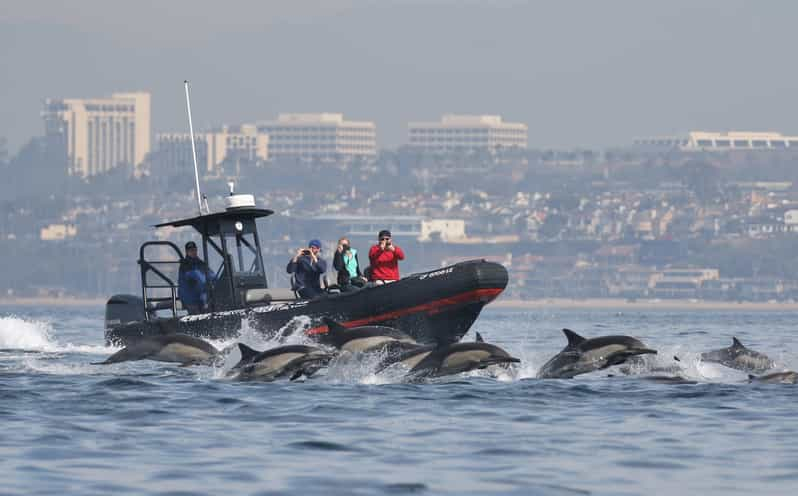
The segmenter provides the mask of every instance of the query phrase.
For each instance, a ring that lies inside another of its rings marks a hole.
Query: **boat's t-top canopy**
[[[272,210],[256,208],[252,195],[232,194],[226,198],[226,207],[224,211],[204,214],[184,219],[156,224],[155,228],[191,226],[201,234],[203,258],[209,267],[208,288],[209,304],[212,310],[224,310],[246,306],[249,290],[268,288],[257,229],[256,219],[272,215]],[[173,295],[177,285],[174,277],[167,274],[162,265],[163,248],[175,254],[176,262],[182,261],[184,256],[179,247],[170,242],[146,242],[140,249],[140,259],[144,298],[146,303],[148,289],[169,286]],[[161,246],[160,254],[149,257],[147,248]],[[158,284],[148,284],[153,279],[158,280]]]
[[[201,233],[207,232],[207,228],[219,224],[220,221],[229,220],[235,221],[240,220],[255,219],[268,216],[274,213],[272,210],[249,207],[240,207],[238,208],[228,209],[224,211],[201,215],[185,219],[161,223],[153,226],[157,228],[166,227],[178,227],[191,226]]]

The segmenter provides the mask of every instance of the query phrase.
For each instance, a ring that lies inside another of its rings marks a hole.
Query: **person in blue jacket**
[[[184,308],[191,314],[205,313],[208,308],[208,290],[207,285],[209,281],[209,272],[207,264],[198,257],[197,246],[192,240],[185,244],[185,257],[181,262],[179,270],[178,285],[179,297]]]
[[[321,241],[314,239],[308,243],[308,248],[302,248],[298,250],[296,254],[289,262],[287,266],[287,272],[295,275],[296,290],[302,298],[313,298],[323,293],[320,283],[320,278],[326,271],[327,266],[326,261],[319,256],[321,249]]]

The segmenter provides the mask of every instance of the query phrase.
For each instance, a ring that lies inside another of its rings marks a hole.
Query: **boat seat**
[[[294,301],[298,299],[296,294],[293,290],[285,288],[260,288],[256,289],[250,289],[246,291],[245,297],[245,301],[247,305],[263,303],[270,303],[274,301]]]

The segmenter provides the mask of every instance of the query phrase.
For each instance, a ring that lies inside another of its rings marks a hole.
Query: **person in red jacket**
[[[370,266],[369,269],[369,281],[375,281],[388,282],[395,281],[400,279],[398,264],[399,260],[404,260],[404,254],[401,248],[392,243],[390,230],[381,230],[378,235],[379,244],[372,246],[369,251]]]

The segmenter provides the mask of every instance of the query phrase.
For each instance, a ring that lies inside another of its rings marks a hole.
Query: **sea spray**
[[[0,349],[11,350],[40,351],[56,351],[57,344],[51,339],[52,331],[52,327],[49,323],[42,321],[31,321],[13,316],[9,316],[0,318]]]

